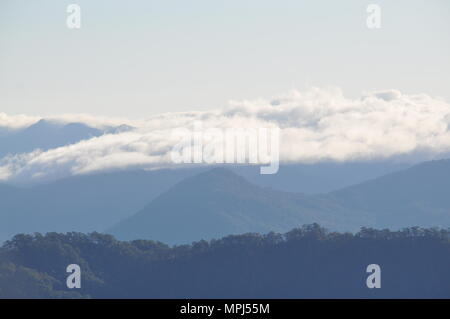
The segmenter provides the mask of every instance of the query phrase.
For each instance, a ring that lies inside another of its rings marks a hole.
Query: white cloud
[[[24,115],[8,115],[4,113],[0,113],[0,129],[2,128],[14,130],[26,127],[38,121],[41,118],[37,117]]]
[[[94,126],[128,124],[138,128],[134,131],[106,135],[44,152],[38,151],[6,158],[0,164],[0,179],[26,179],[35,177],[64,176],[106,170],[133,168],[149,168],[171,166],[170,151],[178,141],[170,134],[177,128],[190,128],[195,121],[202,121],[205,128],[212,127],[220,128],[279,127],[281,131],[281,160],[287,162],[313,162],[325,160],[343,161],[379,159],[425,152],[431,154],[438,154],[450,151],[450,104],[445,101],[422,94],[403,94],[395,90],[364,93],[360,99],[350,99],[345,97],[339,88],[322,89],[312,88],[303,92],[295,91],[270,99],[231,101],[229,107],[222,110],[200,112],[168,113],[154,116],[144,121],[127,121],[123,119],[112,119],[81,115],[62,116],[54,119],[83,122]],[[0,114],[0,123],[7,122],[12,127],[20,126],[27,121],[25,116],[12,119]]]

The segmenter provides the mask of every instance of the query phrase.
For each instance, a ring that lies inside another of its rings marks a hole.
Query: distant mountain
[[[282,191],[309,194],[313,194],[326,193],[340,189],[411,167],[413,165],[404,162],[386,161],[372,161],[370,162],[348,162],[344,163],[328,162],[323,162],[307,164],[282,164],[277,174],[267,175],[261,175],[259,166],[231,166],[230,169],[237,174],[242,176],[252,183],[261,186],[268,187]]]
[[[333,199],[324,200],[304,195],[282,192],[256,186],[228,170],[221,168],[217,168],[186,179],[158,197],[142,210],[133,216],[121,222],[109,231],[120,239],[152,239],[172,244],[177,243],[184,243],[201,239],[209,239],[226,235],[253,232],[285,231],[296,225],[318,222],[334,229],[354,229],[365,223],[369,223],[368,217],[361,214],[355,214],[336,205]]]
[[[21,193],[24,191],[20,188],[4,184],[0,184],[0,208],[1,206],[1,202],[4,202],[8,198],[16,196],[16,194]]]
[[[103,134],[101,130],[96,129],[80,123],[61,124],[45,120],[41,120],[36,123],[24,129],[17,131],[11,131],[0,135],[0,158],[8,154],[15,154],[29,152],[38,149],[46,150],[71,144]]]
[[[26,233],[56,231],[103,231],[108,229],[122,239],[150,238],[173,243],[179,243],[225,235],[249,232],[285,231],[295,226],[316,222],[332,230],[355,231],[361,226],[398,228],[409,226],[431,227],[435,226],[450,227],[450,160],[444,160],[422,163],[411,168],[326,194],[312,195],[284,192],[253,184],[230,170],[217,168],[212,170],[203,166],[194,168],[150,171],[125,171],[72,177],[49,183],[26,188],[0,185],[0,242],[17,233]]]
[[[333,230],[355,231],[362,227],[387,227],[393,229],[412,226],[429,227],[437,226],[450,228],[450,159],[423,163],[414,167],[331,193],[320,195],[308,195],[286,193],[256,186],[226,169],[217,169],[186,179],[155,199],[141,211],[111,228],[110,233],[121,239],[147,239],[158,240],[172,244],[212,238],[225,235],[252,232],[284,231],[297,225],[312,223],[318,223]]]
[[[260,166],[254,165],[232,165],[228,164],[215,167],[225,167],[235,173],[243,177],[253,184],[264,187],[269,187],[279,191],[309,194],[314,194],[325,193],[353,185],[410,167],[412,164],[385,161],[381,162],[318,163],[310,164],[281,164],[280,169],[277,174],[269,175],[260,175]],[[7,182],[17,186],[33,186],[45,183],[56,181],[62,177],[56,173],[44,175],[46,177],[30,179],[29,175],[16,175],[13,180]],[[211,169],[211,166],[198,164],[194,164],[181,170],[193,170],[193,174]],[[133,129],[132,127],[124,126],[120,126],[115,129],[110,128],[105,131],[105,134],[113,134]],[[114,183],[120,183],[119,179]]]
[[[0,241],[7,239],[18,233],[25,233],[59,231],[78,231],[87,232],[96,230],[102,231],[144,207],[147,203],[170,187],[183,179],[196,173],[196,170],[181,170],[135,171],[126,171],[73,177],[46,184],[28,188],[0,185]]]
[[[11,130],[9,128],[0,126],[0,138],[5,135],[11,132]]]
[[[365,211],[373,217],[375,222],[373,226],[378,227],[396,228],[408,226],[435,227],[433,226],[450,227],[450,160],[440,160],[421,163],[408,169],[397,172],[369,181],[333,192],[329,197],[336,200],[342,205],[351,210]]]
[[[179,169],[167,169],[151,171],[142,170],[111,172],[71,177],[43,184],[32,185],[26,184],[19,187],[3,187],[9,188],[8,192],[0,186],[0,241],[20,232],[75,231],[103,231],[140,210],[156,197],[187,177],[210,170],[206,166],[196,166],[191,168]],[[304,173],[308,171],[306,167],[288,166],[287,170],[290,174],[283,173],[273,185],[283,189],[283,185],[296,192],[296,186],[306,190],[308,184],[314,184],[316,180],[320,178],[320,169],[315,169],[306,179]],[[244,175],[260,185],[264,185],[273,180],[259,174],[259,167],[240,167],[231,167],[232,171]],[[330,169],[322,171],[330,173],[327,180],[333,180],[332,176],[339,176],[341,166],[336,166],[332,169],[330,164]],[[336,177],[335,185],[347,184],[350,180],[341,179]],[[281,192],[275,192],[273,196],[288,196]],[[267,188],[264,193],[272,193]],[[283,165],[280,172],[285,170]]]

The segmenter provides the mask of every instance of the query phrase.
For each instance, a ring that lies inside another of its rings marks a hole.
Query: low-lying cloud
[[[294,91],[269,99],[234,101],[225,109],[201,112],[165,113],[141,121],[101,118],[83,115],[65,116],[53,119],[68,122],[82,122],[92,126],[128,124],[134,126],[135,130],[114,134],[107,134],[71,145],[49,150],[9,156],[0,161],[0,179],[6,180],[47,178],[89,173],[101,171],[135,168],[147,169],[177,166],[171,162],[170,151],[179,142],[172,134],[173,130],[180,128],[192,128],[194,122],[201,121],[205,128],[280,128],[280,158],[282,162],[300,162],[374,160],[424,153],[434,155],[450,151],[450,103],[424,94],[404,94],[395,90],[364,93],[359,99],[346,98],[339,88],[312,88],[305,91]],[[0,125],[16,128],[28,125],[34,121],[25,116],[11,117],[0,113]]]

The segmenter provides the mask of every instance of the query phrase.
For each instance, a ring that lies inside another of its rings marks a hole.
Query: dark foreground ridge
[[[110,235],[73,233],[61,234],[55,233],[28,235],[17,235],[0,249],[0,298],[7,298],[450,298],[450,230],[410,228],[398,231],[363,229],[357,234],[329,232],[314,224],[295,229],[285,234],[270,233],[265,235],[249,234],[230,236],[221,239],[171,247],[158,242],[139,240],[128,242],[119,241]],[[68,264],[78,264],[81,269],[81,289],[70,289],[66,287],[67,269]],[[367,266],[371,264],[378,264],[381,269],[381,288],[368,288],[366,282],[368,275]]]

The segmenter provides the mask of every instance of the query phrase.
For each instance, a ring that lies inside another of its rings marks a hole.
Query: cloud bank
[[[418,154],[438,155],[450,151],[450,104],[444,100],[424,94],[403,94],[396,90],[363,93],[360,98],[352,99],[345,97],[339,88],[312,88],[304,91],[295,90],[270,99],[231,101],[228,108],[202,112],[167,113],[154,116],[146,120],[136,121],[102,118],[84,115],[68,115],[53,119],[68,122],[82,122],[95,127],[125,124],[135,126],[135,130],[114,134],[107,134],[74,144],[46,151],[37,150],[31,153],[8,156],[0,161],[0,179],[4,180],[49,178],[111,170],[135,168],[147,169],[177,166],[171,162],[170,151],[179,141],[171,133],[178,128],[192,128],[194,122],[201,121],[205,128],[280,128],[280,158],[282,162],[312,163],[322,161],[376,160]],[[16,128],[28,125],[37,119],[24,116],[9,117],[0,113],[0,125]]]

